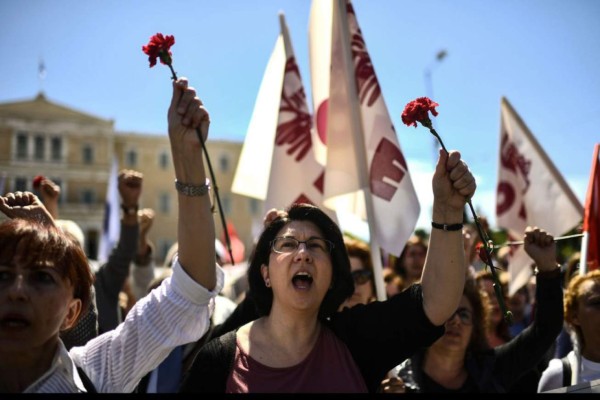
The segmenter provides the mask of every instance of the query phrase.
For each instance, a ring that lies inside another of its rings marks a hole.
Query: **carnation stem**
[[[218,187],[208,152],[205,145],[200,129],[196,127],[196,132],[199,140],[201,144],[202,148],[207,164],[211,178],[212,185],[211,185],[214,191],[219,211],[221,221],[225,237],[227,249],[231,260],[231,264],[235,266],[235,263],[232,251],[230,238],[228,230],[226,224],[224,213],[219,194]],[[175,81],[178,79],[176,73],[173,68],[171,64],[167,64],[170,69],[172,74],[171,78]]]
[[[481,226],[479,219],[472,205],[471,199],[468,199],[467,202],[473,217],[480,238],[487,255],[485,262],[490,269],[492,275],[494,291],[505,320],[511,326],[513,322],[513,317],[512,312],[508,311],[505,304],[500,282],[496,273],[496,267],[492,264],[491,251],[489,244],[489,238]],[[449,154],[441,138],[432,126],[428,126],[429,130],[437,139],[445,153]]]

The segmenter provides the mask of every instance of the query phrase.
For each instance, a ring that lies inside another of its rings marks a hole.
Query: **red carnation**
[[[42,181],[45,179],[44,176],[40,175],[38,175],[34,177],[32,184],[34,189],[38,189],[41,185]]]
[[[171,46],[175,44],[174,36],[170,35],[163,36],[163,33],[157,33],[151,37],[149,43],[142,47],[143,52],[149,56],[148,59],[150,63],[150,68],[157,64],[157,58],[159,58],[162,64],[171,65],[172,60],[171,59],[172,54],[170,51]]]
[[[489,264],[488,260],[489,260],[487,251],[486,249],[481,242],[479,242],[476,247],[478,254],[480,258],[485,264]]]
[[[438,115],[438,113],[435,109],[439,104],[426,97],[420,97],[410,102],[406,105],[402,115],[402,122],[408,126],[413,125],[416,129],[418,121],[425,127],[431,128],[431,121],[428,114],[430,110],[434,117]]]

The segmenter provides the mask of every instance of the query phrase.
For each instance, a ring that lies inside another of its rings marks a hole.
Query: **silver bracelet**
[[[210,186],[210,181],[207,177],[204,185],[195,185],[183,183],[175,179],[175,186],[176,190],[184,195],[189,196],[202,196],[208,193]]]

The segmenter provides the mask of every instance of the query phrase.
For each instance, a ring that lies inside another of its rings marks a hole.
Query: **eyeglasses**
[[[355,270],[351,273],[355,284],[357,284],[361,285],[366,283],[371,279],[372,273],[370,270],[364,269],[358,269],[360,270]]]
[[[457,314],[461,322],[465,325],[472,325],[473,321],[473,319],[472,312],[466,308],[462,307],[457,309],[453,315],[447,320],[449,321],[453,319]]]
[[[334,244],[328,240],[320,238],[311,238],[305,241],[301,241],[291,237],[276,237],[271,243],[272,250],[281,254],[287,254],[295,252],[299,248],[300,244],[304,244],[307,250],[312,253],[330,253],[334,247]]]

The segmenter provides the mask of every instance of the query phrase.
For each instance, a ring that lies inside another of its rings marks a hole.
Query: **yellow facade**
[[[144,174],[143,190],[139,207],[154,209],[156,217],[149,237],[156,246],[155,260],[161,264],[168,249],[176,240],[177,195],[174,186],[174,173],[167,134],[155,135],[132,132],[118,132],[114,130],[114,121],[100,118],[51,101],[41,94],[31,100],[0,104],[0,190],[3,194],[10,191],[23,190],[33,191],[32,180],[37,175],[44,175],[61,185],[61,200],[59,206],[59,218],[75,220],[86,234],[86,252],[91,259],[96,257],[103,222],[106,193],[112,159],[116,157],[120,169],[124,168],[137,170]],[[206,144],[226,219],[233,224],[246,249],[246,257],[250,254],[256,233],[261,228],[264,202],[231,193],[231,186],[243,143],[210,139]],[[223,237],[221,219],[215,203],[215,226],[218,239]]]

